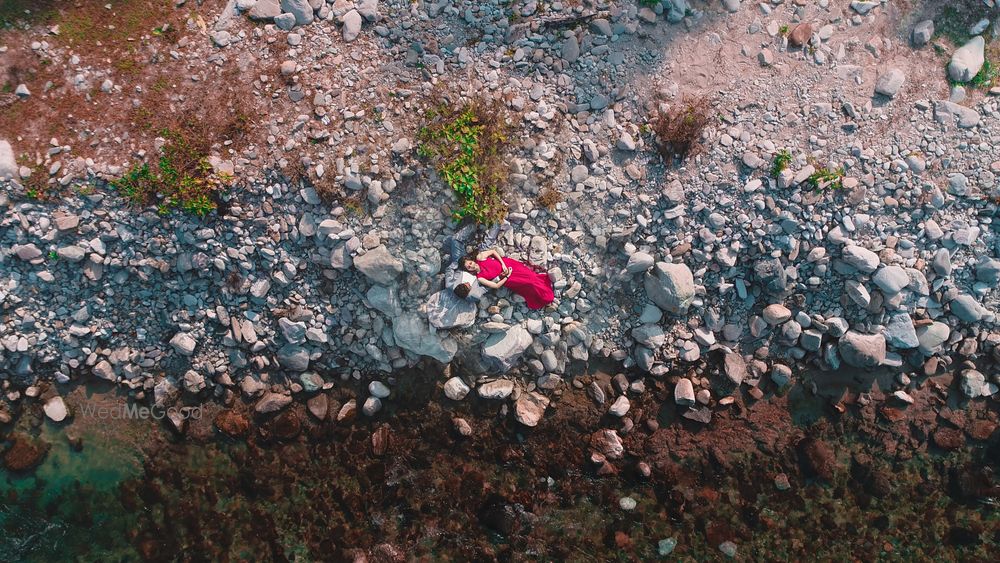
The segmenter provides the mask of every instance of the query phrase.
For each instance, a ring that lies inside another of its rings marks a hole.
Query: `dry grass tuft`
[[[546,208],[551,211],[555,210],[558,203],[562,202],[565,198],[564,194],[557,189],[552,187],[545,187],[538,196],[537,199],[538,204]]]
[[[701,134],[710,119],[711,102],[708,98],[696,97],[686,97],[682,102],[655,116],[650,123],[650,127],[656,137],[659,151],[668,165],[677,162],[682,162],[687,158],[696,154],[702,149],[701,141]]]

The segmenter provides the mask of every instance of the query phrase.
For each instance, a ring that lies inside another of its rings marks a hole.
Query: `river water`
[[[947,451],[924,447],[900,428],[919,428],[919,420],[866,419],[863,411],[841,416],[825,400],[802,389],[716,416],[708,426],[682,419],[656,387],[633,406],[636,419],[648,421],[623,436],[627,458],[613,463],[616,475],[602,475],[589,459],[589,435],[609,423],[583,393],[565,393],[536,430],[519,427],[496,404],[483,401],[444,404],[436,378],[413,375],[396,387],[388,411],[375,421],[317,422],[299,406],[273,420],[257,421],[246,439],[224,437],[211,428],[222,407],[214,407],[180,439],[154,421],[101,420],[82,414],[81,404],[115,404],[126,400],[119,393],[76,390],[68,397],[77,414],[70,423],[56,426],[31,409],[18,420],[16,430],[51,445],[45,460],[31,472],[0,475],[0,561],[165,561],[180,560],[341,561],[363,552],[372,560],[565,560],[578,561],[721,560],[733,549],[737,560],[995,560],[1000,537],[997,435]],[[453,431],[455,417],[463,417],[474,430],[464,438]],[[639,460],[651,467],[651,476],[643,477]]]

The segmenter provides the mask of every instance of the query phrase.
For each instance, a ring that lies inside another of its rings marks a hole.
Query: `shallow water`
[[[60,429],[46,421],[35,429],[53,448],[32,475],[0,477],[1,561],[102,560],[345,560],[360,548],[373,560],[392,560],[394,555],[442,560],[515,560],[633,561],[658,558],[662,540],[677,541],[668,559],[711,560],[722,558],[719,544],[733,541],[740,560],[990,560],[1000,543],[1000,512],[989,496],[1000,492],[995,474],[997,446],[973,446],[942,455],[888,451],[864,425],[842,420],[822,420],[816,432],[833,451],[835,470],[826,480],[803,468],[800,453],[768,443],[751,415],[741,427],[721,413],[710,430],[679,421],[670,408],[637,403],[636,408],[660,408],[658,419],[673,426],[694,445],[673,441],[667,452],[654,448],[654,433],[637,429],[624,440],[633,460],[618,462],[619,476],[600,477],[588,460],[587,437],[600,421],[588,401],[566,395],[538,429],[528,431],[498,417],[498,405],[481,402],[440,405],[434,383],[415,378],[398,389],[412,400],[394,402],[392,414],[379,421],[357,421],[349,426],[313,422],[301,409],[262,423],[246,443],[195,431],[181,444],[149,420],[111,425],[77,419]],[[787,419],[797,418],[794,428],[823,418],[819,404],[804,394],[792,397]],[[731,427],[748,442],[760,441],[760,448],[711,450]],[[460,438],[450,429],[453,416],[464,416],[475,429],[472,438]],[[648,460],[655,470],[648,480],[637,473],[634,458]],[[66,433],[83,437],[83,451],[71,449]],[[372,434],[382,432],[386,451],[373,447]],[[775,486],[779,473],[788,477],[788,491]],[[621,507],[623,497],[636,501],[632,511]]]

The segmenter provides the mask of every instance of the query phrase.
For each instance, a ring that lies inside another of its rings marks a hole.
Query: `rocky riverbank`
[[[434,414],[410,416],[441,447],[478,442],[480,462],[525,455],[521,442],[573,456],[541,470],[520,465],[532,495],[507,490],[486,518],[509,536],[528,520],[546,475],[581,467],[595,475],[642,475],[649,495],[685,478],[678,457],[712,455],[693,469],[730,465],[744,444],[779,457],[801,451],[814,471],[834,483],[830,449],[781,421],[783,396],[840,391],[822,400],[837,412],[858,411],[857,429],[898,428],[877,446],[892,453],[941,448],[973,453],[973,475],[997,432],[1000,248],[996,222],[1000,167],[1000,99],[996,79],[998,12],[993,2],[915,3],[904,12],[895,3],[845,1],[741,2],[334,2],[218,0],[179,5],[85,2],[22,16],[2,13],[0,127],[0,372],[6,468],[22,472],[45,460],[45,446],[11,428],[30,416],[66,425],[87,404],[66,399],[71,388],[103,381],[117,385],[137,404],[165,412],[171,432],[197,441],[215,433],[276,444],[314,431],[343,438],[359,425],[372,428],[346,444],[386,454],[393,441],[419,450],[418,438],[396,418],[418,396]],[[420,129],[439,103],[459,105],[473,99],[503,108],[508,123],[505,253],[545,269],[556,288],[555,308],[530,312],[516,296],[500,290],[457,316],[443,311],[444,245],[458,201],[420,152]],[[687,159],[677,159],[654,130],[657,117],[701,107],[707,112]],[[670,498],[666,510],[707,505],[696,484]],[[713,552],[724,542],[745,543],[752,534],[740,526],[736,532],[706,533]],[[249,451],[302,470],[313,462],[247,446]],[[367,534],[347,531],[331,541],[339,548],[366,546]],[[153,178],[178,177],[169,194],[138,191]],[[182,407],[218,409],[210,423],[193,424]],[[171,167],[179,153],[205,156],[181,174]],[[487,503],[483,479],[473,479],[477,510]],[[342,507],[344,492],[324,500],[319,513]],[[482,421],[452,414],[466,410],[491,413]],[[418,538],[389,542],[419,552]],[[590,375],[605,361],[614,377]],[[623,549],[636,531],[610,540]],[[139,498],[174,502],[145,489]]]
[[[995,52],[996,8],[973,3],[948,11],[921,5],[902,15],[891,3],[822,1],[750,5],[668,1],[647,7],[598,3],[556,5],[475,3],[463,10],[441,4],[260,2],[199,3],[197,15],[166,11],[156,33],[136,27],[141,49],[131,51],[142,71],[124,74],[79,48],[85,35],[65,33],[58,25],[15,26],[3,34],[4,67],[13,86],[3,141],[2,252],[3,418],[41,397],[54,421],[66,416],[58,391],[71,382],[101,379],[123,385],[138,400],[162,408],[184,402],[250,400],[261,414],[284,409],[295,399],[316,400],[351,379],[371,382],[355,407],[369,417],[394,400],[395,372],[430,357],[445,366],[446,395],[456,401],[472,392],[508,404],[522,424],[533,427],[563,388],[581,386],[572,366],[602,357],[622,363],[628,375],[589,393],[622,422],[652,380],[668,386],[692,419],[705,421],[745,393],[756,398],[790,384],[799,366],[896,369],[890,390],[896,405],[920,401],[921,381],[947,374],[951,393],[970,401],[995,401],[1000,334],[995,329],[1000,264],[995,224],[1000,156],[995,139],[1000,107],[986,63]],[[554,311],[532,312],[503,290],[461,316],[442,312],[442,250],[454,197],[416,154],[418,130],[435,88],[452,100],[475,93],[506,105],[517,125],[510,157],[509,224],[499,244],[504,252],[547,269],[557,291]],[[137,125],[143,116],[192,112],[211,101],[240,119],[211,143],[211,166],[238,181],[206,217],[138,208],[104,182],[121,177],[128,152],[145,159],[178,141]],[[697,143],[701,151],[675,168],[658,153],[645,121],[694,96],[709,99],[713,114]],[[72,136],[48,141],[25,130],[56,119],[42,110],[63,95],[81,97],[79,109],[53,126]],[[214,74],[237,69],[256,78],[209,93]],[[535,196],[554,185],[564,200],[545,208]],[[118,107],[131,121],[108,122],[104,116]],[[110,6],[108,18],[128,8]]]

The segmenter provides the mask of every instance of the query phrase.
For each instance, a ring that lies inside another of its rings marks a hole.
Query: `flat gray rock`
[[[403,265],[401,261],[389,252],[389,251],[383,244],[354,259],[354,266],[362,273],[374,282],[384,285],[387,285],[393,282],[403,270]]]
[[[681,315],[686,313],[695,296],[695,289],[692,271],[684,264],[675,264],[663,262],[658,262],[652,272],[647,273],[644,282],[645,289],[650,299],[662,310],[677,315]]]
[[[874,367],[884,363],[886,352],[886,339],[881,334],[873,335],[864,334],[853,331],[849,331],[839,339],[838,350],[844,362],[853,367]]]

